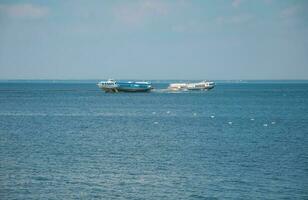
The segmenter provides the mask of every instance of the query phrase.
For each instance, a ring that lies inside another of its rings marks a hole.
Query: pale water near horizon
[[[62,83],[0,82],[0,199],[189,199],[308,199],[308,84],[304,83],[218,84],[215,89],[205,92],[168,93],[164,92],[107,94],[98,89],[95,83]],[[166,88],[167,83],[156,83],[156,89]]]

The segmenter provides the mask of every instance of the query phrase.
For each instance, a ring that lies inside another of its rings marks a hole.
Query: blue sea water
[[[169,93],[159,90],[149,93],[129,93],[107,94],[99,90],[94,82],[61,82],[57,83],[45,82],[0,82],[0,199],[308,199],[308,83],[261,83],[219,83],[214,90],[203,92]],[[158,82],[153,86],[163,89],[168,84]]]

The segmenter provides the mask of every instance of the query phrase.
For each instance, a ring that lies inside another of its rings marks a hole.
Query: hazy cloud
[[[144,1],[138,1],[137,3],[133,4],[125,4],[117,5],[114,9],[114,15],[116,19],[125,24],[130,25],[138,25],[143,23],[148,19],[153,17],[157,17],[167,15],[169,11],[169,8],[167,4],[163,1],[155,0],[157,1],[146,0]]]
[[[239,7],[239,6],[242,2],[242,0],[233,0],[232,2],[232,6],[235,8]]]
[[[299,12],[300,8],[301,7],[297,5],[293,5],[289,7],[288,7],[281,11],[281,17],[291,17],[295,15]]]
[[[222,16],[216,18],[216,22],[219,24],[240,24],[245,23],[253,19],[253,16],[250,14],[244,14],[240,15],[237,15],[228,17]]]
[[[273,0],[263,0],[264,2],[264,3],[268,4],[272,4],[273,2]]]
[[[41,6],[37,5],[29,4],[16,4],[10,5],[0,4],[0,14],[3,14],[9,17],[18,18],[29,18],[33,19],[40,18],[45,16],[49,13],[49,9],[46,7]]]

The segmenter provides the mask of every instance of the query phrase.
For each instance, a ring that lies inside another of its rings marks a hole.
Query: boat
[[[192,83],[173,83],[169,85],[168,89],[174,91],[179,91],[196,90],[209,90],[214,88],[215,87],[215,83],[211,81],[200,81],[202,82]]]
[[[153,88],[151,83],[149,82],[122,81],[116,81],[112,79],[108,79],[107,81],[101,81],[97,84],[99,88],[100,88],[106,92],[148,92],[152,90]]]

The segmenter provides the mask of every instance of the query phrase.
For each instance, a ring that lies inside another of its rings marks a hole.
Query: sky
[[[206,79],[218,80],[308,79],[308,0],[302,0],[122,0],[67,0],[63,1],[45,0],[0,0],[0,79],[105,79],[110,78],[121,79]]]

